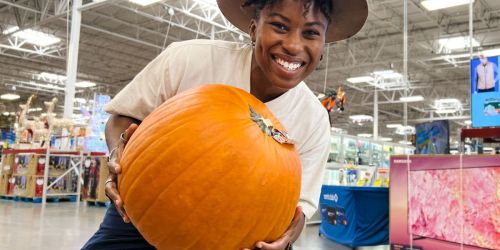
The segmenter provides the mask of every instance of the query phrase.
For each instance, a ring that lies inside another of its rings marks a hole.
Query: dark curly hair
[[[333,12],[333,8],[332,3],[330,0],[304,0],[304,15],[307,15],[309,8],[313,2],[315,6],[319,7],[320,10],[328,20],[329,24],[331,20],[331,13]],[[269,5],[271,6],[280,1],[281,0],[245,0],[243,4],[242,5],[243,9],[245,7],[254,6],[256,9],[257,13],[255,14],[258,19],[259,16],[259,12],[267,6]]]

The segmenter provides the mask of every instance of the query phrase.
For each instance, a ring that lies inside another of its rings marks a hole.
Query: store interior
[[[331,144],[318,210],[306,223],[304,231],[294,245],[295,250],[344,249],[471,249],[500,249],[500,70],[500,0],[368,0],[368,19],[360,32],[347,40],[326,44],[320,65],[305,81],[328,112],[331,125]],[[151,61],[173,42],[195,39],[214,39],[250,44],[249,35],[230,24],[219,11],[215,0],[0,0],[0,122],[2,153],[0,173],[0,249],[80,249],[97,229],[110,203],[104,190],[108,172],[104,128],[109,115],[102,108]],[[483,92],[482,82],[489,68],[491,64],[493,85]],[[435,203],[442,200],[441,208]]]

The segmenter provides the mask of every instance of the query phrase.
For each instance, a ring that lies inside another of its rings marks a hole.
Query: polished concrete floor
[[[61,249],[67,250],[74,249],[79,249],[95,231],[101,221],[105,211],[104,207],[90,207],[82,203],[79,206],[75,203],[48,203],[44,209],[40,204],[0,200],[0,250],[23,250],[48,249],[52,250]],[[295,246],[295,250],[339,250],[350,249],[318,236],[318,225],[307,226]],[[363,250],[387,250],[387,246],[360,248]]]

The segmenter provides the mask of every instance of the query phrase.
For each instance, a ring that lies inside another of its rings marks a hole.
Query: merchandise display
[[[458,156],[425,156],[395,157],[391,158],[391,167],[390,224],[391,244],[408,246],[412,244],[423,249],[457,249],[463,245],[463,249],[500,249],[500,233],[496,227],[497,221],[500,216],[500,199],[497,185],[500,178],[500,158],[496,156]],[[409,167],[410,173],[406,172]]]

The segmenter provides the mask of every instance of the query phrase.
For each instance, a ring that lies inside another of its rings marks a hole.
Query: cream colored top
[[[185,90],[204,84],[224,83],[250,92],[250,72],[252,56],[252,49],[250,45],[222,41],[204,40],[191,40],[173,43],[151,62],[122,90],[105,107],[105,111],[114,114],[119,114],[142,120],[157,107],[169,98]],[[302,186],[299,204],[303,209],[304,214],[309,218],[314,214],[318,206],[324,171],[329,152],[330,128],[327,112],[304,82],[303,82],[274,100],[264,103],[282,124],[296,142],[302,165]]]

